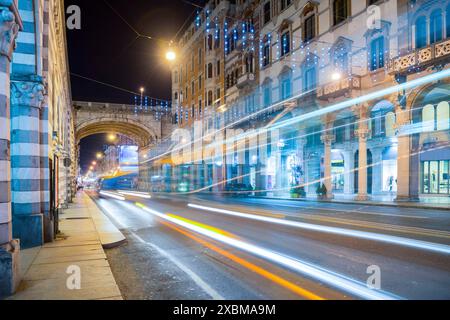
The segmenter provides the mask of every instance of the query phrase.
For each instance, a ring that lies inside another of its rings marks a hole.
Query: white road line
[[[136,238],[140,242],[152,248],[167,259],[169,260],[190,277],[196,284],[198,286],[206,292],[210,296],[215,300],[224,300],[226,299],[222,296],[215,290],[199,277],[198,275],[172,255],[163,249],[156,245],[152,243],[148,242],[143,239],[138,235],[131,231],[132,236]]]
[[[302,229],[334,234],[351,237],[394,244],[403,246],[412,247],[418,249],[427,250],[445,254],[450,254],[450,246],[446,245],[406,238],[375,233],[327,226],[313,224],[280,219],[257,215],[204,206],[193,204],[188,204],[189,207],[201,210],[219,213],[249,219],[278,224]]]

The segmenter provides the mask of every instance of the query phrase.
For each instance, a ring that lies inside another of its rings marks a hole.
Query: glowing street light
[[[341,73],[340,73],[336,71],[337,72],[333,72],[331,76],[331,79],[334,81],[340,80],[342,76]]]
[[[93,166],[96,166],[97,164],[96,160],[95,162],[94,160],[92,163]]]
[[[108,135],[108,141],[113,142],[115,141],[117,137],[116,136],[116,135],[111,133],[111,134]]]
[[[89,168],[90,171],[94,170],[94,168],[95,167],[91,166]]]
[[[174,61],[176,58],[176,54],[173,50],[169,49],[169,50],[166,54],[166,59],[169,61]]]
[[[98,159],[101,159],[103,156],[104,155],[100,152],[99,151],[96,155],[97,160]]]

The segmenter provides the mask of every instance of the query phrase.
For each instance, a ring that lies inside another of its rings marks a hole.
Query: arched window
[[[285,56],[286,55],[290,52],[291,46],[291,42],[290,29],[288,28],[286,28],[282,31],[281,36],[281,56]]]
[[[441,41],[443,37],[442,33],[443,29],[442,13],[440,9],[436,9],[431,13],[430,20],[430,44]]]
[[[336,69],[343,73],[347,73],[348,71],[349,64],[348,55],[348,50],[345,46],[341,45],[335,49],[333,57],[333,62]]]
[[[434,131],[435,125],[435,110],[433,105],[429,104],[424,107],[422,111],[422,130],[423,132],[427,132]]]
[[[416,19],[415,28],[415,47],[418,49],[425,47],[427,44],[427,25],[425,16],[422,16]]]
[[[317,69],[315,65],[311,63],[312,64],[306,64],[303,68],[303,90],[304,92],[312,90],[316,88],[317,84]]]
[[[316,8],[313,4],[309,3],[305,6],[305,7],[302,13],[303,27],[303,42],[307,42],[313,39],[316,35],[316,16],[315,12]]]
[[[449,112],[450,112],[449,108],[449,103],[446,101],[441,101],[437,106],[436,112],[436,116],[437,124],[436,123],[437,130],[449,130]]]

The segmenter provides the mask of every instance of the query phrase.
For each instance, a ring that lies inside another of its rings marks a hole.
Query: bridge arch
[[[76,132],[77,142],[86,137],[94,134],[111,133],[118,133],[127,136],[135,141],[140,148],[148,145],[157,139],[157,134],[152,129],[137,121],[132,120],[128,118],[116,118],[112,117],[108,118],[102,117],[100,118],[93,118],[78,124],[76,127]]]

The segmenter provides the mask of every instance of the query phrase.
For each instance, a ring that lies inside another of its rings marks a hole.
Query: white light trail
[[[235,239],[214,232],[164,214],[139,204],[139,206],[145,211],[165,220],[197,233],[260,257],[284,266],[290,269],[325,283],[333,287],[338,288],[354,295],[365,299],[382,300],[402,299],[399,297],[383,291],[370,289],[364,284],[355,280],[325,269],[269,250]]]
[[[137,197],[148,199],[152,198],[150,194],[145,192],[129,191],[118,190],[117,192],[123,195],[127,195]]]
[[[400,237],[381,234],[362,231],[339,228],[293,221],[274,218],[239,212],[222,209],[203,206],[195,204],[188,204],[188,207],[208,211],[249,219],[278,224],[293,227],[320,232],[336,234],[344,236],[376,241],[394,244],[404,246],[446,254],[450,254],[450,246],[423,241]]]
[[[124,201],[125,199],[126,198],[121,195],[117,193],[110,192],[104,191],[100,191],[99,194],[104,196],[113,198],[119,200]]]

